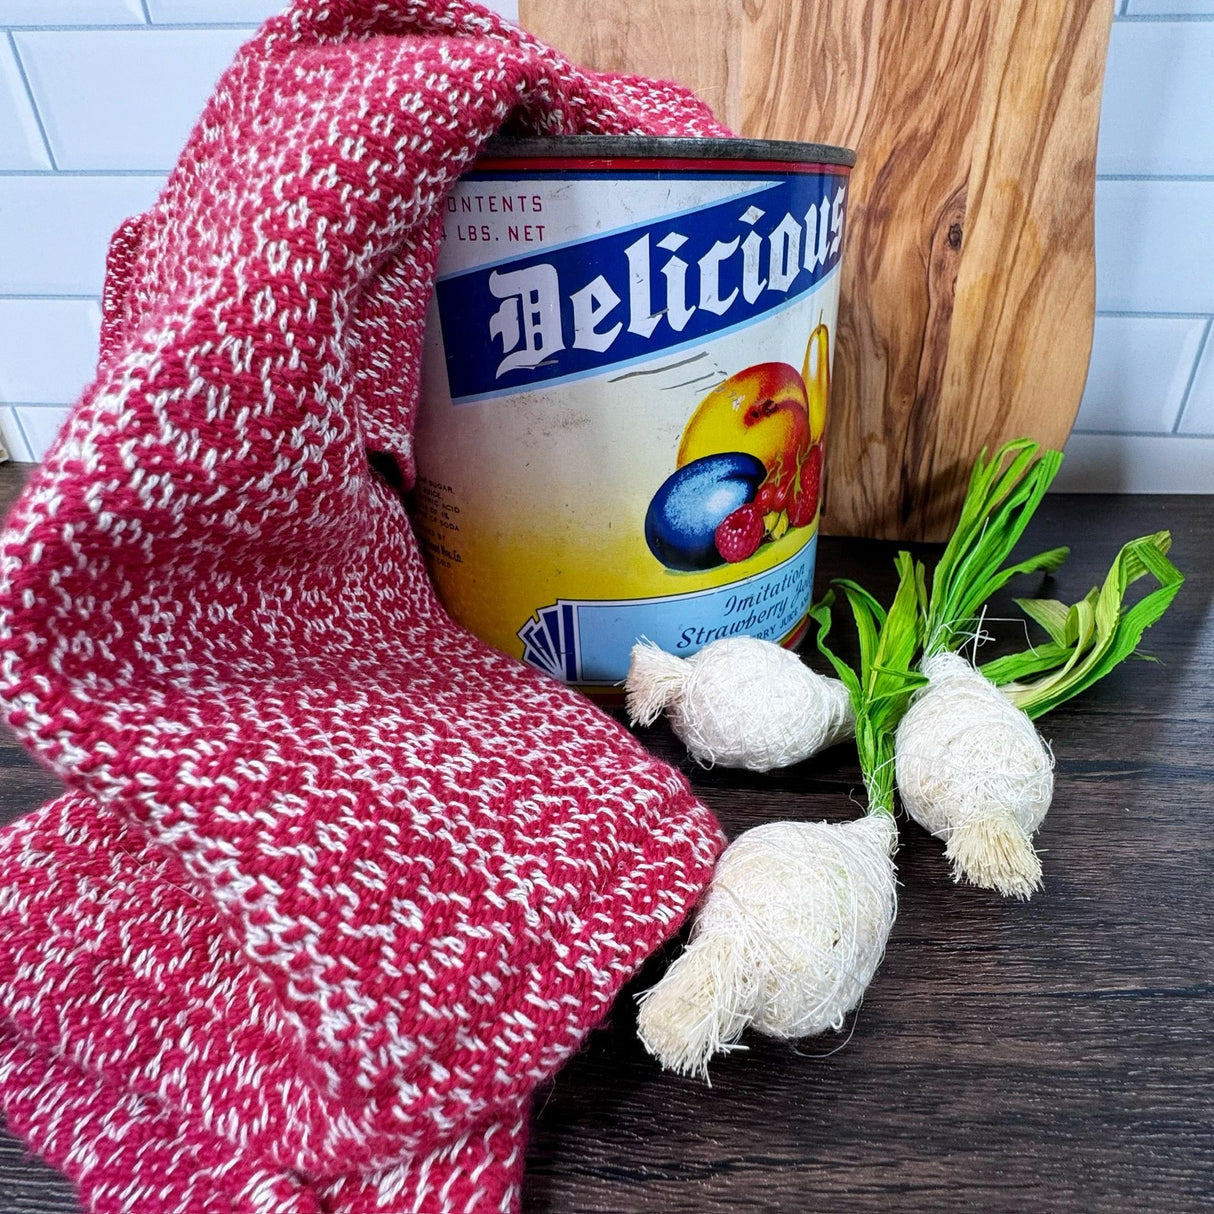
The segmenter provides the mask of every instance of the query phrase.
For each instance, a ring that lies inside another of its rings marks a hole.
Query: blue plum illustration
[[[671,475],[656,492],[648,508],[645,523],[645,536],[649,547],[657,559],[668,568],[681,571],[704,570],[725,563],[715,544],[715,532],[720,523],[735,510],[753,500],[767,473],[766,465],[754,456],[740,451],[702,457],[690,462]]]

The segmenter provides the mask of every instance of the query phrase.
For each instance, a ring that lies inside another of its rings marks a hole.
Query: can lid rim
[[[816,163],[854,167],[857,155],[850,149],[831,145],[782,140],[720,137],[693,137],[630,135],[581,135],[519,136],[495,135],[485,145],[481,155],[494,157],[613,158],[645,158],[654,157],[695,160],[780,161],[792,163]]]

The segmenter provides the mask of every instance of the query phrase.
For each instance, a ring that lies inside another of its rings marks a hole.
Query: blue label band
[[[800,174],[745,197],[441,279],[436,294],[452,402],[526,389],[631,362],[759,319],[811,290],[838,265],[842,243],[846,184],[835,174]]]
[[[630,600],[561,600],[538,610],[517,633],[524,646],[523,660],[564,681],[585,684],[617,684],[627,675],[631,648],[639,638],[647,638],[668,652],[688,657],[714,640],[743,635],[778,641],[793,631],[805,616],[810,603],[817,538],[816,533],[797,553],[776,567],[727,586],[680,595]]]

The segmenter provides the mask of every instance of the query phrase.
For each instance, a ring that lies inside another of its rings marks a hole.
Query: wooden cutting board
[[[902,539],[943,539],[955,519],[969,466],[980,449],[1024,434],[1060,446],[1072,427],[1088,369],[1094,313],[1093,195],[1095,151],[1102,77],[1113,8],[1111,0],[950,0],[941,4],[878,0],[520,0],[520,23],[583,64],[680,80],[695,90],[739,135],[838,143],[858,150],[851,186],[828,449],[826,529],[838,533]]]

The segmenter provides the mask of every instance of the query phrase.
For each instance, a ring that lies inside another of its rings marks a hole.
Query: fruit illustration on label
[[[753,365],[728,377],[705,395],[685,425],[676,452],[676,469],[651,500],[645,523],[646,540],[655,557],[670,569],[690,571],[743,561],[754,555],[766,540],[779,541],[790,529],[808,526],[817,516],[820,499],[823,433],[829,389],[829,332],[823,323],[812,331],[805,355],[804,376],[788,363],[769,362]]]
[[[802,376],[807,397],[809,424],[813,443],[820,443],[825,428],[830,388],[829,349],[829,332],[825,323],[819,323],[811,334],[806,350]]]
[[[760,490],[755,502],[765,512],[780,512],[786,510],[793,490],[796,472],[795,466],[787,470],[783,465],[770,474]]]
[[[704,570],[722,564],[726,559],[717,547],[716,534],[723,522],[742,507],[751,504],[768,471],[761,461],[749,453],[735,451],[704,456],[682,466],[664,482],[650,502],[645,521],[645,538],[654,556],[669,568],[683,571]]]
[[[705,396],[685,426],[677,452],[676,464],[680,467],[704,456],[732,451],[746,452],[758,458],[771,473],[781,468],[792,471],[811,440],[805,383],[795,368],[786,363],[770,362],[749,367],[725,379]]]
[[[788,510],[788,522],[791,527],[802,527],[812,522],[817,513],[820,500],[821,478],[823,454],[821,445],[815,445],[808,453],[799,470],[791,501]]]
[[[725,561],[733,563],[747,559],[757,551],[765,535],[764,515],[753,502],[739,507],[724,519],[717,528],[714,536],[716,548]]]

